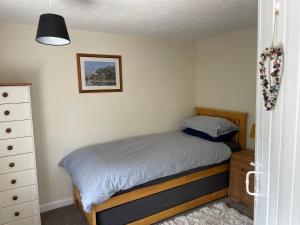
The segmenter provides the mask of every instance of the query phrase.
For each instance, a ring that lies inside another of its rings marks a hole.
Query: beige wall
[[[255,99],[256,77],[256,49],[257,37],[256,28],[250,28],[207,39],[201,40],[197,42],[197,96],[197,104],[203,106],[240,111],[247,112],[249,113],[248,124],[248,132],[247,137],[249,137],[249,131],[252,124],[255,120]],[[250,148],[254,149],[254,141],[248,138],[247,145]]]
[[[32,89],[33,115],[37,154],[39,186],[41,203],[46,203],[71,196],[71,181],[68,175],[57,165],[61,158],[76,148],[94,143],[101,142],[136,135],[169,130],[178,128],[183,118],[192,114],[196,101],[195,68],[195,42],[148,38],[143,38],[96,33],[70,30],[72,45],[64,47],[51,47],[38,44],[34,41],[36,27],[19,25],[2,25],[0,27],[1,32],[0,39],[0,82],[7,81],[24,81],[33,83]],[[121,54],[123,58],[123,77],[124,93],[116,93],[78,94],[76,60],[75,56],[76,52],[107,54]]]
[[[70,30],[72,45],[63,47],[51,47],[38,44],[34,41],[36,28],[32,26],[0,24],[1,35],[0,40],[0,81],[32,82],[33,115],[37,155],[40,198],[42,204],[65,198],[71,197],[71,178],[57,165],[61,158],[76,148],[94,143],[107,141],[130,136],[175,129],[180,126],[182,119],[192,114],[197,100],[197,105],[250,112],[249,125],[254,121],[255,103],[256,29],[248,29],[200,41],[196,43],[192,41],[183,41],[152,38],[144,38]],[[76,52],[103,54],[121,54],[123,58],[123,79],[124,93],[108,93],[78,94],[76,60],[75,56]]]

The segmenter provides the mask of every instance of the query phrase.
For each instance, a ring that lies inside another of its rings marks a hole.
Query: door
[[[257,124],[256,151],[255,202],[254,225],[300,225],[300,114],[300,10],[300,0],[260,0],[258,14],[258,56],[265,47],[270,47],[272,40],[272,25],[274,18],[274,10],[277,2],[279,8],[277,35],[277,42],[283,46],[284,58],[282,84],[281,82],[280,92],[275,110],[271,112],[266,111],[263,104],[262,92],[258,75],[257,80],[256,122]]]

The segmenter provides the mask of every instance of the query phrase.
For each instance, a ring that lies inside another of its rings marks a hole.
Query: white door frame
[[[284,62],[282,82],[276,108],[273,112],[267,112],[264,107],[261,90],[260,81],[257,74],[256,111],[256,126],[257,130],[256,135],[256,169],[257,173],[256,178],[255,191],[258,195],[255,200],[254,225],[300,225],[300,117],[300,11],[300,0],[260,0],[258,14],[258,58],[263,49],[270,46],[272,41],[272,27],[274,17],[274,13],[276,2],[279,6],[277,41],[283,46],[284,54]]]

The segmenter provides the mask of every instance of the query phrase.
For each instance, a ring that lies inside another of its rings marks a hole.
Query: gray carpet
[[[85,219],[74,205],[70,205],[70,206],[63,207],[61,208],[46,212],[41,214],[41,217],[42,225],[88,225],[85,220]],[[242,204],[231,201],[229,198],[224,198],[222,199],[217,201],[222,201],[226,203],[228,206],[233,208],[237,210],[241,213],[252,218],[253,218],[253,215],[251,210],[246,206]],[[208,205],[215,203],[214,201],[213,203],[209,203]],[[196,210],[197,209],[193,209],[192,211]]]

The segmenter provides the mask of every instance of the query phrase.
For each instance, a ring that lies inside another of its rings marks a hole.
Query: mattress
[[[60,163],[72,177],[73,182],[80,192],[81,202],[85,211],[90,212],[92,204],[99,204],[108,199],[116,193],[135,187],[160,178],[166,177],[196,168],[215,164],[223,161],[229,159],[231,152],[230,148],[225,144],[220,142],[216,143],[185,134],[180,131],[172,131],[163,133],[140,136],[86,147],[73,152],[66,156]]]
[[[96,213],[97,225],[118,225],[127,224],[154,214],[159,212],[176,206],[198,198],[205,195],[221,190],[229,186],[229,172],[228,171],[218,174],[199,180],[165,191],[130,202]],[[221,163],[209,166],[201,167],[197,168],[174,175],[158,179],[125,191],[120,191],[114,195],[118,195],[141,188],[165,182],[169,180],[187,175],[230,162],[228,160]]]

